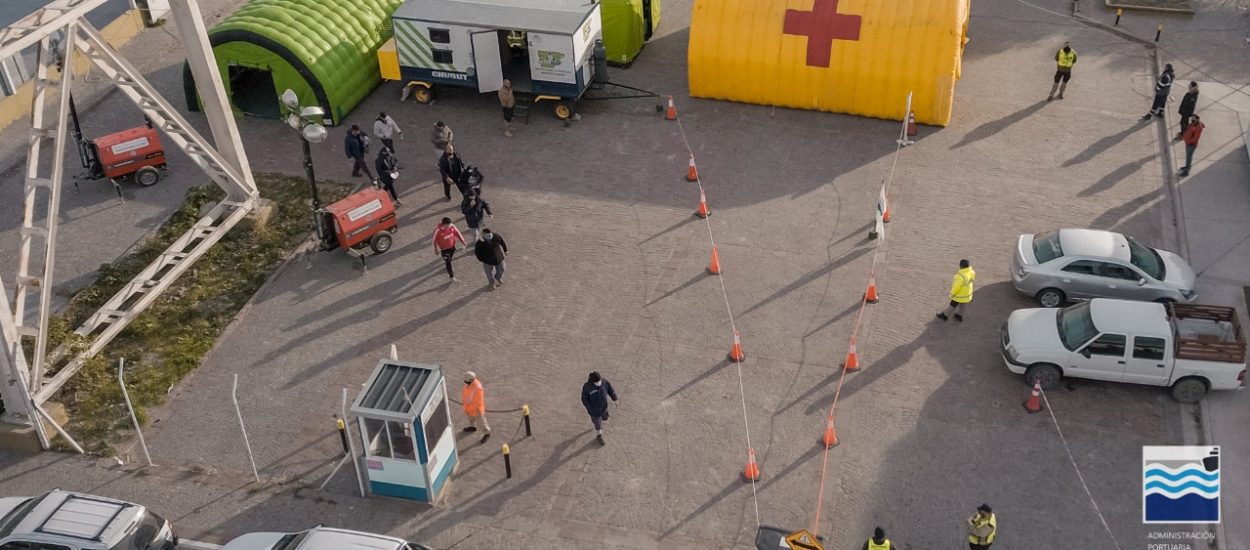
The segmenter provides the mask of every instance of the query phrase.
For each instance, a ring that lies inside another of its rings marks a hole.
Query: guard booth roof
[[[441,377],[441,368],[436,365],[428,365],[382,360],[370,378],[361,394],[357,398],[351,409],[352,415],[362,415],[377,418],[387,418],[402,421],[412,421],[422,412],[413,410],[412,403],[425,403],[429,394],[434,391],[437,382]]]

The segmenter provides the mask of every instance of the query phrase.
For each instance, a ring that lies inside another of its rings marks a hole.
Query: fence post
[[[237,388],[238,376],[236,372],[233,376],[232,395],[232,399],[240,425],[247,452],[255,479],[259,484],[260,480],[258,473],[253,454],[247,434],[245,425],[237,398]]]
[[[118,379],[124,399],[128,408],[129,414],[135,429],[137,436],[148,466],[154,465],[151,459],[142,431],[141,426],[138,420],[131,401],[129,397],[124,378],[124,357],[119,360]]]

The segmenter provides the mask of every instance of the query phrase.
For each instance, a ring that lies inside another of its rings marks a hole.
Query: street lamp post
[[[310,189],[314,219],[314,226],[318,239],[324,239],[324,228],[319,211],[321,207],[311,154],[311,143],[321,143],[328,137],[328,132],[320,122],[324,116],[324,110],[318,106],[300,106],[298,98],[293,90],[287,89],[280,98],[287,109],[288,114],[286,119],[287,125],[300,133],[301,137],[304,166],[306,176]]]

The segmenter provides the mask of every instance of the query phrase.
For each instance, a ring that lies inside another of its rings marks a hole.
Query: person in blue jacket
[[[597,372],[590,372],[587,382],[583,383],[581,399],[588,413],[597,432],[596,438],[600,445],[606,445],[603,435],[603,423],[609,418],[608,403],[609,396],[612,401],[617,401],[618,397],[610,383]]]

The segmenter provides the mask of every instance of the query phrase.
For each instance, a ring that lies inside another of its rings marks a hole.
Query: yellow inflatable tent
[[[969,0],[695,0],[688,47],[689,84],[691,96],[835,112],[898,120],[905,116],[907,94],[913,91],[913,108],[918,122],[944,126],[949,123],[955,83],[959,76],[969,14]]]

